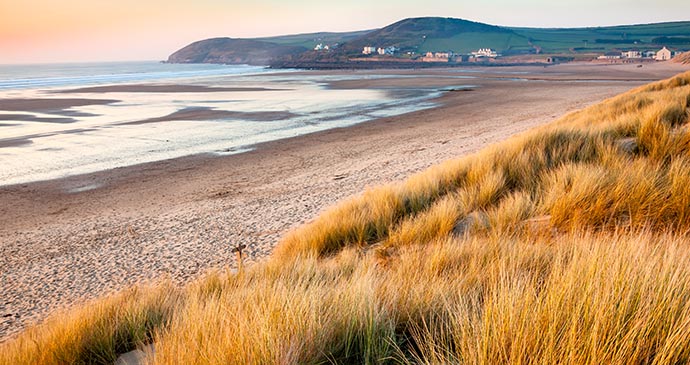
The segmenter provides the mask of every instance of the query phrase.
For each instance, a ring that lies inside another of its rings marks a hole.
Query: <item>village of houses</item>
[[[643,59],[661,61],[667,61],[680,54],[684,51],[673,51],[664,46],[661,50],[655,51],[650,51],[630,50],[618,52],[608,52],[598,57],[597,60],[604,61],[608,61],[613,63],[630,62],[636,60],[641,60]]]
[[[428,52],[418,55],[413,52],[405,52],[402,55],[399,48],[392,46],[387,47],[365,46],[361,51],[363,57],[351,59],[354,61],[389,61],[393,59],[397,61],[407,60],[407,61],[439,63],[491,62],[501,57],[501,54],[494,50],[489,48],[482,48],[467,54],[457,54],[451,51],[437,52]],[[677,50],[673,51],[665,47],[659,50],[649,50],[643,51],[636,49],[627,50],[615,52],[608,52],[597,57],[594,61],[608,63],[627,63],[661,61],[666,61],[684,52]],[[330,49],[328,45],[319,44],[313,49],[316,51],[327,51]],[[546,57],[543,61],[550,63],[558,62],[559,57]]]
[[[417,59],[418,61],[427,62],[476,62],[481,60],[494,59],[500,56],[497,52],[489,48],[484,48],[473,52],[468,55],[456,54],[451,51],[441,52],[427,52]],[[374,55],[383,56],[394,56],[399,53],[399,49],[395,47],[388,47],[384,48],[380,47],[367,46],[362,49],[362,54],[366,56]],[[414,56],[414,52],[406,52],[406,56]]]

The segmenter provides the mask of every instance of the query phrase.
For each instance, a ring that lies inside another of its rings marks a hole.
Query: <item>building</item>
[[[427,52],[423,58],[422,56],[422,61],[425,62],[450,62],[450,61],[453,56],[454,55],[450,52]]]
[[[642,57],[642,52],[638,50],[627,50],[629,51],[624,51],[621,53],[621,57],[623,58],[632,59],[641,59]]]
[[[568,62],[574,61],[572,60],[575,58],[570,57],[552,56],[546,58],[546,63],[553,64]]]
[[[376,47],[368,46],[364,46],[363,49],[362,53],[366,55],[370,55],[376,53],[377,51]]]
[[[603,55],[599,56],[598,59],[603,60],[615,60],[623,58],[620,52],[608,52]]]
[[[656,54],[656,51],[645,51],[644,53],[643,51],[643,56],[646,58],[655,58]]]
[[[399,49],[393,46],[389,46],[391,47],[379,48],[376,50],[379,55],[394,55],[398,50]]]
[[[318,44],[314,47],[315,52],[316,51],[326,51],[330,49],[331,48],[327,45],[321,44],[322,43]]]
[[[668,48],[664,47],[656,53],[655,59],[658,61],[666,61],[671,59],[672,57],[672,53]]]
[[[450,53],[444,52],[427,52],[425,55],[425,57],[430,58],[450,58]]]
[[[471,52],[472,56],[476,58],[480,58],[484,57],[491,58],[495,58],[499,56],[499,55],[496,51],[489,48],[483,48],[476,51]]]

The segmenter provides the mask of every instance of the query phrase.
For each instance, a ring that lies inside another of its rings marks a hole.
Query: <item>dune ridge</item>
[[[401,182],[370,189],[336,206],[284,237],[269,261],[235,272],[215,271],[181,289],[167,282],[150,287],[138,287],[56,316],[0,347],[0,364],[112,363],[118,354],[154,342],[156,351],[148,354],[149,364],[284,363],[457,363],[485,364],[508,363],[682,363],[690,360],[690,253],[686,246],[690,224],[690,129],[690,72],[638,88],[468,156],[440,164]]]

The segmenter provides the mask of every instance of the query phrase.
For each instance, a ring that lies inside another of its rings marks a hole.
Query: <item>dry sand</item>
[[[242,241],[247,244],[250,262],[268,256],[283,232],[315,217],[323,209],[370,186],[401,179],[441,161],[474,152],[490,144],[653,80],[670,76],[685,69],[666,63],[638,68],[629,65],[609,66],[567,65],[549,68],[532,78],[544,81],[516,81],[506,79],[506,74],[496,74],[494,79],[471,81],[478,86],[473,91],[445,93],[438,108],[378,120],[343,129],[337,129],[260,145],[254,151],[226,157],[196,156],[147,164],[56,180],[0,188],[0,339],[7,337],[59,308],[134,284],[168,275],[181,282],[197,276],[209,268],[235,264],[229,245]],[[458,72],[443,70],[397,71],[386,71],[398,77],[337,83],[333,87],[404,89],[412,86],[447,87],[458,83],[447,75]],[[524,71],[520,68],[489,69],[489,72]],[[426,75],[423,80],[408,77],[416,74]],[[584,83],[578,80],[610,80]]]

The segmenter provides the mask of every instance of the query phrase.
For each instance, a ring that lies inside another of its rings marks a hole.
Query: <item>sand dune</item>
[[[492,143],[657,78],[667,77],[680,71],[677,66],[656,65],[642,68],[603,66],[569,66],[549,68],[538,82],[516,82],[501,78],[476,80],[475,91],[445,93],[438,108],[378,120],[343,129],[337,129],[260,145],[254,151],[226,157],[194,156],[56,180],[0,188],[0,270],[3,276],[0,288],[0,336],[5,338],[57,308],[140,282],[168,276],[180,281],[187,280],[212,267],[230,266],[235,262],[230,247],[239,242],[247,243],[250,262],[268,256],[279,237],[289,229],[314,217],[324,208],[371,185],[397,180],[444,160],[475,151]],[[441,88],[449,86],[447,72],[435,82],[433,76],[424,78],[426,86]],[[419,81],[408,77],[385,82],[388,88],[402,88]],[[375,79],[346,87],[377,87]],[[578,78],[588,80],[600,78],[608,81],[582,82]],[[415,75],[414,71],[401,71],[401,75]],[[518,67],[503,71],[525,71]],[[416,71],[428,76],[430,71]]]

